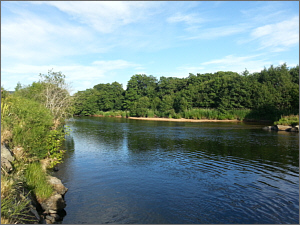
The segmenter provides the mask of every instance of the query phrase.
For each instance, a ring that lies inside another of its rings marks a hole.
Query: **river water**
[[[67,205],[65,209],[67,213],[62,223],[99,224],[105,223],[156,224],[187,224],[191,223],[202,224],[217,224],[240,223],[247,224],[258,223],[262,224],[299,223],[299,133],[266,131],[261,129],[264,125],[259,124],[231,123],[201,123],[144,121],[115,118],[84,117],[74,119],[68,123],[72,131],[66,142],[67,152],[63,163],[55,174],[69,189],[65,196]]]

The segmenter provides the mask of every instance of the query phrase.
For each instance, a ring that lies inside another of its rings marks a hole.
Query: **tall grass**
[[[101,111],[97,111],[95,115],[97,115],[107,117],[121,117],[125,118],[126,116],[129,112],[128,111],[124,111],[119,110],[115,111],[105,111],[107,112]]]
[[[231,119],[231,120],[235,119],[239,120],[243,120],[247,114],[249,114],[251,110],[249,109],[234,109],[221,111],[217,109],[203,108],[195,108],[191,109],[188,109],[181,113],[182,117],[186,119],[208,119],[212,120],[219,119],[217,120]]]
[[[27,223],[34,222],[33,217],[30,217],[28,213],[30,209],[29,209],[28,205],[30,200],[29,200],[25,198],[21,198],[18,192],[17,185],[18,182],[11,177],[6,175],[1,175],[1,224]]]
[[[40,163],[39,162],[36,162],[29,164],[25,172],[25,178],[29,189],[33,191],[35,194],[38,200],[42,201],[48,198],[52,195],[53,191],[53,189],[51,185],[47,182],[46,178],[46,174],[42,168]]]
[[[274,125],[288,125],[286,126],[290,125],[292,126],[299,125],[299,115],[291,115],[287,116],[280,116],[282,117],[278,120],[280,121],[276,121],[275,120]]]

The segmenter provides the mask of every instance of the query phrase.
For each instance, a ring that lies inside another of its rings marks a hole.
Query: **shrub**
[[[12,97],[8,100],[10,100],[11,104],[10,111],[10,115],[5,117],[2,122],[6,125],[7,129],[11,130],[12,134],[12,140],[11,145],[16,146],[20,145],[21,146],[30,153],[41,158],[45,156],[48,150],[45,147],[46,140],[48,133],[53,125],[53,118],[50,111],[44,106],[32,100],[20,97]]]
[[[275,121],[274,124],[275,125],[290,125],[292,126],[299,125],[299,115],[291,115],[287,116],[281,116],[281,120],[280,118],[279,121]]]

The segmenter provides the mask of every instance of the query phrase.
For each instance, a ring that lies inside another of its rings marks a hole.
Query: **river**
[[[67,137],[66,144],[67,152],[58,172],[54,173],[69,189],[65,196],[67,205],[65,209],[67,213],[62,223],[98,224],[107,223],[154,224],[194,224],[225,224],[232,223],[247,224],[258,223],[262,224],[299,223],[299,134],[290,132],[278,132],[262,130],[263,124],[227,122],[202,123],[143,121],[120,118],[83,117],[72,119],[68,124],[72,133]]]

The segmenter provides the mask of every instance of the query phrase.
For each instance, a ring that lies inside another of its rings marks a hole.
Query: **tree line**
[[[299,66],[288,68],[285,63],[276,67],[272,65],[268,68],[264,68],[261,72],[257,72],[250,74],[247,69],[240,74],[235,72],[227,71],[219,71],[214,73],[194,74],[190,73],[187,78],[166,77],[162,76],[159,80],[151,75],[139,74],[133,75],[127,84],[126,90],[124,90],[121,84],[117,82],[96,85],[92,88],[80,91],[74,94],[74,115],[94,115],[103,112],[120,110],[124,111],[128,111],[130,116],[143,117],[150,115],[160,117],[174,117],[174,116],[196,108],[217,110],[221,114],[234,109],[250,109],[254,117],[269,118],[278,116],[283,113],[287,114],[290,113],[299,114]]]

